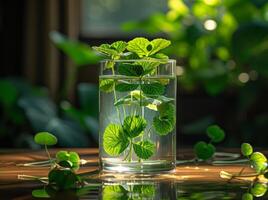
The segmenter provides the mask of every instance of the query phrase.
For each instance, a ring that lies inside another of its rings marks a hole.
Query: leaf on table
[[[206,142],[201,141],[197,143],[196,143],[194,147],[194,152],[197,158],[204,160],[208,160],[208,159],[212,158],[215,152],[215,148],[214,145],[205,143]]]
[[[116,124],[109,124],[106,128],[103,135],[103,145],[105,152],[109,154],[109,155],[116,156],[123,152],[127,147],[129,145],[129,141],[125,134],[124,134],[123,130],[121,126]]]
[[[139,158],[146,159],[150,158],[154,153],[156,148],[155,144],[148,140],[144,140],[146,141],[141,141],[133,144],[134,151],[135,153]]]
[[[250,190],[251,194],[256,197],[262,197],[267,191],[267,185],[263,183],[257,183],[259,182],[255,183],[251,189]]]
[[[266,169],[267,167],[267,158],[262,153],[258,152],[253,152],[255,153],[252,153],[250,157],[250,161],[252,165],[256,171],[258,173],[259,173]]]

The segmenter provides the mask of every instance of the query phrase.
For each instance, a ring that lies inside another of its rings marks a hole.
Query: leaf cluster
[[[143,159],[147,159],[152,156],[155,150],[155,145],[149,140],[142,141],[138,142],[133,142],[133,139],[142,136],[147,125],[147,121],[141,116],[136,115],[134,116],[127,116],[124,120],[123,125],[115,124],[109,124],[106,128],[104,132],[103,139],[103,146],[106,153],[112,156],[118,156],[129,147],[129,153],[126,158],[131,159],[132,147],[135,153],[138,157]]]
[[[216,151],[216,149],[213,143],[218,143],[224,140],[225,137],[225,133],[223,129],[222,129],[217,125],[212,125],[208,127],[206,131],[207,136],[210,138],[210,142],[208,143],[201,141],[197,142],[194,147],[194,152],[197,158],[202,160],[206,160],[211,159],[214,155]]]

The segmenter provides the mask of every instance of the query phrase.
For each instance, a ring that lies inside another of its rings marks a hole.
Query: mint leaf
[[[128,138],[127,138],[122,129],[120,125],[114,124],[109,124],[106,128],[104,132],[103,139],[103,146],[106,153],[113,156],[116,156],[123,152],[127,147],[129,144]]]
[[[100,79],[99,82],[99,87],[101,91],[106,92],[108,93],[113,91],[114,86],[115,82],[113,79]]]
[[[241,146],[241,151],[242,155],[246,156],[250,156],[253,152],[253,150],[252,146],[248,143],[243,143]]]
[[[119,53],[121,53],[125,51],[128,44],[126,43],[128,42],[121,41],[117,41],[113,43],[110,45],[111,50],[112,49],[114,49]]]
[[[153,83],[145,83],[141,85],[141,90],[145,93],[143,94],[149,95],[153,95],[155,96],[163,94],[164,92],[165,87],[161,84],[157,82]]]
[[[251,154],[250,159],[250,161],[252,165],[258,174],[259,173],[263,171],[267,168],[267,158],[262,153],[258,152],[253,152],[255,153]]]
[[[153,124],[154,128],[156,131],[156,133],[162,136],[166,135],[171,132],[174,128],[174,127],[171,122],[167,119],[162,119],[156,116],[153,119]]]
[[[115,86],[115,90],[121,92],[126,92],[131,91],[137,89],[137,87],[140,85],[138,84],[124,83],[119,83]]]
[[[147,125],[147,123],[145,119],[144,118],[137,115],[135,116],[129,116],[124,119],[123,127],[124,131],[130,138],[134,138],[138,136],[143,132]]]
[[[206,131],[208,136],[211,140],[211,141],[216,143],[220,142],[225,138],[225,134],[224,130],[222,130],[219,126],[215,125],[212,125],[208,127]]]
[[[139,38],[136,38],[128,42],[127,50],[131,52],[133,52],[137,54],[140,58],[146,56],[148,56],[149,55],[149,51],[147,50],[147,46],[151,45],[150,44],[149,40],[146,40],[148,39],[141,37],[137,37]]]
[[[118,52],[114,49],[111,48],[109,44],[103,44],[98,47],[96,46],[91,47],[94,49],[94,50],[102,54],[105,54],[103,55],[110,57],[119,55],[118,54]]]
[[[142,75],[143,73],[143,69],[141,65],[138,65],[126,63],[121,63],[123,64],[119,64],[118,69],[118,73],[122,75],[131,76],[138,76],[138,77]]]
[[[171,43],[170,41],[165,39],[164,39],[159,38],[155,39],[151,41],[152,49],[153,50],[151,50],[149,55],[152,55],[169,46]]]
[[[175,113],[175,106],[171,103],[163,103],[157,106],[157,110],[159,111],[159,115],[155,116],[153,120],[153,124],[154,128],[159,135],[166,135],[172,131],[174,129],[176,120]]]
[[[147,140],[145,141],[141,141],[133,144],[134,151],[138,157],[143,159],[147,159],[151,157],[155,151],[155,143],[154,145],[151,141]]]
[[[194,152],[197,158],[204,160],[211,159],[215,152],[215,148],[214,145],[205,143],[206,142],[201,141],[197,143],[196,143],[194,147]]]
[[[159,59],[168,61],[167,60],[170,58],[168,56],[162,53],[158,53],[153,56],[153,57]]]
[[[157,108],[159,112],[160,118],[167,119],[168,119],[174,126],[176,117],[175,114],[176,113],[175,106],[171,103],[163,103],[158,106],[157,107]]]
[[[141,65],[143,69],[143,73],[142,75],[150,74],[154,74],[157,68],[157,67],[162,63],[154,59],[148,58],[143,58],[146,60],[142,61],[139,61],[135,62],[135,64],[140,65]]]

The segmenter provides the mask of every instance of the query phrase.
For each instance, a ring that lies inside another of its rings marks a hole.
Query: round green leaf
[[[133,144],[134,151],[138,157],[143,159],[147,159],[151,157],[155,151],[156,146],[151,141],[147,140],[148,141],[144,141],[138,142]]]
[[[103,139],[103,146],[106,153],[113,156],[116,156],[123,152],[127,147],[129,145],[129,141],[123,130],[120,125],[114,124],[109,124],[106,128],[104,132]]]
[[[174,127],[171,122],[167,119],[162,119],[158,116],[155,116],[153,119],[153,124],[154,128],[156,131],[156,133],[162,136],[166,135],[171,132],[174,128]]]
[[[196,143],[194,147],[194,152],[197,157],[198,158],[204,160],[206,160],[212,158],[215,152],[215,148],[212,144],[208,144],[202,141],[201,141],[197,143]]]
[[[125,188],[120,185],[105,185],[103,189],[102,196],[103,196],[103,200],[120,200],[129,199],[127,194],[128,192]]]
[[[114,79],[100,79],[99,82],[99,87],[101,91],[105,92],[109,93],[107,92],[112,92],[114,87],[114,83],[115,83]]]
[[[244,195],[243,193],[242,200],[253,200],[253,195],[249,193],[245,193]]]
[[[58,162],[68,160],[69,158],[69,153],[66,151],[60,151],[56,153],[56,158]]]
[[[141,85],[141,90],[145,93],[143,94],[152,95],[162,95],[164,93],[165,87],[160,83],[156,82],[154,83],[145,83]]]
[[[248,143],[243,143],[241,146],[241,151],[242,155],[246,156],[250,156],[253,152],[253,150],[252,146]]]
[[[117,85],[116,83],[115,90],[121,92],[126,92],[131,91],[137,89],[138,85],[139,86],[138,84],[124,83],[118,83]]]
[[[124,132],[126,133],[128,137],[133,138],[137,137],[138,136],[143,132],[147,125],[147,123],[145,119],[142,117],[137,115],[135,116],[129,116],[124,119],[123,128]]]
[[[220,142],[225,138],[225,134],[224,132],[219,126],[215,125],[212,125],[208,127],[206,131],[208,136],[211,140],[211,141],[216,143]]]
[[[57,144],[57,138],[53,135],[51,133],[45,132],[40,132],[36,134],[34,138],[34,140],[37,144],[44,145],[53,145]]]
[[[251,154],[250,159],[250,161],[252,165],[256,171],[258,173],[259,173],[266,169],[267,167],[267,158],[262,153],[258,152],[253,152],[255,153]]]
[[[266,193],[267,189],[267,185],[265,184],[259,183],[255,183],[253,187],[252,187],[250,191],[252,195],[256,197],[260,197],[262,196]]]

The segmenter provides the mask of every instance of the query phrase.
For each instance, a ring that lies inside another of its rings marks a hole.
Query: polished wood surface
[[[243,166],[239,165],[234,165],[215,166],[208,164],[200,163],[197,165],[193,163],[187,164],[179,164],[173,172],[166,173],[138,175],[136,174],[108,173],[102,173],[98,171],[98,149],[65,149],[63,150],[76,151],[79,153],[81,158],[87,161],[87,163],[81,167],[78,173],[84,174],[85,176],[89,175],[89,179],[96,182],[108,181],[111,182],[134,180],[149,180],[153,182],[169,181],[181,183],[194,182],[201,183],[209,183],[218,182],[226,183],[225,179],[220,178],[220,171],[224,170],[233,173],[238,173]],[[13,198],[13,196],[9,196],[5,199],[31,199],[31,189],[42,186],[42,183],[35,181],[18,180],[18,175],[43,176],[47,176],[48,171],[48,167],[27,167],[17,166],[20,164],[37,161],[47,160],[47,156],[44,151],[20,150],[0,150],[0,196],[6,195],[13,192],[17,193],[17,196],[23,196],[23,198]],[[178,152],[178,160],[184,160],[193,158],[192,150],[180,149]],[[52,149],[50,150],[52,157],[59,149]],[[251,172],[251,168],[246,168],[245,172]]]

